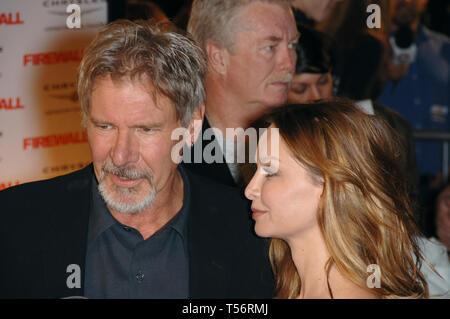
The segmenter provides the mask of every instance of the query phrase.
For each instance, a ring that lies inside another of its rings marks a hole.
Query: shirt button
[[[421,99],[419,98],[414,98],[413,102],[416,106],[417,105],[421,104]]]
[[[143,271],[139,271],[136,275],[136,281],[137,279],[138,283],[141,283],[144,279],[144,273],[141,272]]]

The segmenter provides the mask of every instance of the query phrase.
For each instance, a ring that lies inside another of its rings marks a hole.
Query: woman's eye
[[[301,94],[305,93],[307,86],[305,85],[294,85],[290,88],[297,94]]]
[[[319,79],[318,84],[320,85],[324,85],[328,83],[328,77],[324,77],[324,78]]]

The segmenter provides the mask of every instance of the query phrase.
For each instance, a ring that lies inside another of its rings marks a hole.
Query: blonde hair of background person
[[[192,5],[191,14],[188,23],[187,30],[198,43],[201,48],[205,49],[207,41],[214,41],[215,44],[232,52],[234,36],[240,25],[234,22],[241,8],[255,2],[269,3],[289,7],[293,0],[231,0],[227,1],[221,0],[194,0]]]
[[[333,289],[328,280],[330,271],[334,266],[340,274],[364,290],[380,298],[429,298],[428,285],[420,270],[422,257],[417,240],[420,234],[412,216],[405,179],[399,166],[397,158],[400,147],[384,120],[378,117],[367,115],[352,104],[337,99],[310,104],[282,107],[267,116],[267,120],[271,127],[278,127],[281,138],[298,164],[305,168],[314,181],[322,183],[323,189],[317,214],[318,226],[330,258],[323,266],[330,295],[333,299]],[[270,245],[270,257],[277,284],[276,298],[297,298],[302,290],[302,283],[291,254],[291,248],[284,239],[272,238]],[[366,267],[374,263],[380,267],[381,275],[380,288],[368,288],[366,282],[369,274]]]

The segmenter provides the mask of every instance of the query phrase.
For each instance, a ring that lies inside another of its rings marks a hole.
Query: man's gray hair
[[[217,45],[232,51],[235,33],[239,24],[235,19],[241,8],[255,2],[259,2],[275,4],[286,7],[290,6],[292,0],[194,0],[193,2],[187,29],[204,51],[207,41],[212,41]]]
[[[204,85],[206,69],[206,59],[203,52],[187,34],[183,34],[168,23],[155,24],[145,21],[118,20],[109,24],[102,30],[98,34],[85,50],[83,59],[79,67],[77,81],[79,98],[83,114],[83,121],[85,125],[89,113],[91,93],[96,78],[110,75],[114,81],[131,80],[140,80],[143,84],[147,81],[154,87],[156,92],[150,92],[156,98],[160,94],[169,98],[174,105],[177,117],[184,127],[188,125],[194,112],[205,102],[206,96]]]

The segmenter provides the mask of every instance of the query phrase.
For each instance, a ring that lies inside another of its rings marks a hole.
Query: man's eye
[[[291,49],[296,49],[297,43],[297,42],[293,43],[288,44],[288,48]]]
[[[142,132],[147,133],[152,133],[153,131],[153,129],[151,128],[147,128],[143,127],[142,129],[141,127]]]
[[[103,124],[99,124],[95,125],[98,126],[96,127],[102,130],[107,130],[111,128],[111,125]]]

